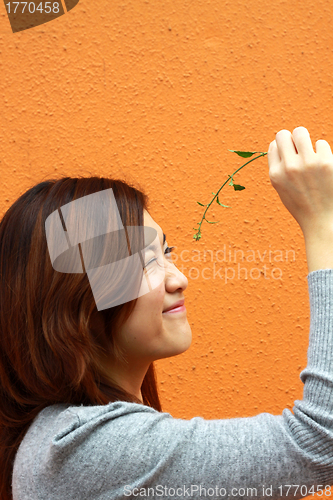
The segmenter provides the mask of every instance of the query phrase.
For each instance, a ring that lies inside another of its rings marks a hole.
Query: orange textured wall
[[[266,151],[278,130],[306,126],[313,140],[326,139],[333,146],[332,103],[333,46],[331,25],[332,5],[324,0],[298,2],[249,0],[146,1],[142,0],[82,1],[64,16],[32,29],[12,34],[4,5],[0,4],[0,78],[1,161],[0,215],[28,188],[45,179],[60,175],[107,175],[138,181],[151,198],[151,214],[167,235],[168,244],[176,246],[177,264],[188,277],[189,285],[185,293],[188,318],[192,327],[193,341],[191,348],[179,357],[157,361],[157,366],[163,409],[178,417],[226,418],[256,415],[262,411],[280,415],[284,408],[292,409],[294,400],[302,398],[303,386],[298,374],[306,365],[310,315],[308,298],[306,257],[301,230],[282,204],[269,179],[267,157],[256,160],[235,176],[235,182],[247,187],[239,193],[226,185],[219,200],[232,208],[222,208],[215,203],[207,214],[208,220],[221,222],[202,225],[202,240],[195,242],[193,228],[200,221],[203,210],[196,202],[208,203],[229,174],[246,162],[227,149]],[[243,263],[239,254],[225,263],[216,251],[244,251]],[[236,270],[234,279],[225,280],[225,267]],[[247,269],[248,278],[242,270],[238,278],[238,265]],[[250,249],[255,251],[255,260],[249,261]]]

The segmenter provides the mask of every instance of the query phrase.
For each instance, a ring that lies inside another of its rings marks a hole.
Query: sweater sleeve
[[[198,417],[187,420],[174,418],[168,413],[161,413],[143,405],[118,401],[104,406],[58,408],[48,407],[29,432],[15,462],[13,480],[14,500],[29,498],[21,495],[24,475],[33,474],[31,498],[42,500],[78,499],[83,500],[115,500],[127,498],[212,498],[257,499],[302,498],[318,492],[326,499],[333,496],[333,394],[333,268],[311,272],[307,277],[309,290],[311,317],[307,367],[299,374],[304,386],[303,399],[294,401],[293,412],[285,408],[280,416],[262,412],[254,417],[208,420]],[[35,451],[32,445],[38,441]]]

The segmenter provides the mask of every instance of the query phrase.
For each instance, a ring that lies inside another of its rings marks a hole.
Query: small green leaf
[[[206,206],[204,205],[199,202],[196,202],[201,206]]]
[[[218,200],[218,196],[216,200],[219,205],[223,207],[230,208],[230,206],[222,205],[224,204],[220,203],[219,198]]]
[[[233,186],[234,184],[233,185],[233,181],[232,178],[228,185]]]
[[[246,188],[243,186],[234,184],[234,186],[233,184],[234,190],[242,190]]]
[[[220,221],[212,222],[211,222],[206,219],[205,219],[208,223],[215,224],[213,223],[217,223]]]
[[[242,157],[245,158],[251,157],[253,155],[257,153],[253,152],[249,152],[239,151],[229,150],[227,151],[233,152]]]

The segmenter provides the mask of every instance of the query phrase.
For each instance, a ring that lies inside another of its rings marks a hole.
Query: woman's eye
[[[145,266],[147,266],[154,261],[158,259],[154,258],[150,260]]]
[[[166,247],[166,250],[165,248],[164,254],[167,254],[172,252],[175,247]],[[148,262],[146,265],[147,266],[151,263],[155,261],[156,260],[158,259],[156,258],[154,258],[149,261]]]

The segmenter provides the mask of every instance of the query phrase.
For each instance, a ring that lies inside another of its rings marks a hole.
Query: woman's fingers
[[[277,145],[276,140],[275,140],[270,143],[268,150],[267,158],[268,158],[269,171],[269,175],[271,182],[273,186],[277,179],[278,174],[280,170],[280,166],[281,160],[278,149]]]
[[[330,159],[332,158],[332,152],[331,148],[329,144],[326,140],[318,140],[315,145],[316,147],[316,154],[319,154],[321,157],[326,158],[326,157]]]
[[[313,158],[315,153],[314,152],[309,132],[305,127],[298,127],[293,130],[292,137],[294,143],[298,153],[302,161],[302,164],[308,160]]]
[[[284,129],[280,131],[276,134],[276,140],[280,156],[285,166],[302,166],[308,162],[313,161],[315,155],[312,144],[309,132],[305,127],[296,127],[291,134],[291,132]]]
[[[287,130],[283,129],[276,134],[276,141],[278,149],[279,155],[284,164],[286,165],[290,163],[294,164],[297,159],[297,150],[294,143],[291,132]]]

